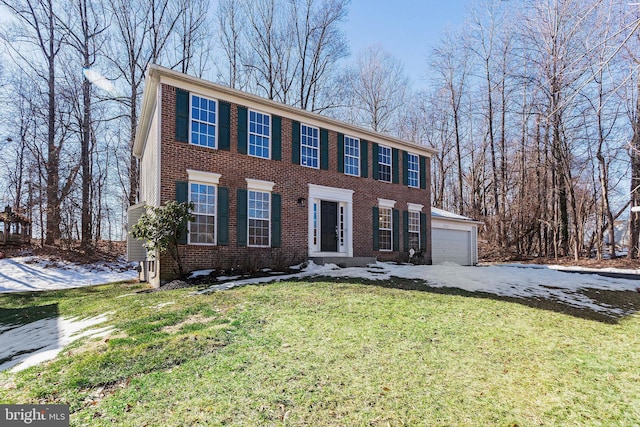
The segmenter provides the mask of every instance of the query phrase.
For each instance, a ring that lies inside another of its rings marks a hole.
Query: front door
[[[321,230],[321,252],[338,252],[338,202],[321,201],[321,216],[320,220]]]

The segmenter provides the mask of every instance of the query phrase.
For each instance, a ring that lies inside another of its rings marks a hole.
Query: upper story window
[[[378,180],[387,182],[391,182],[392,178],[392,151],[390,147],[380,145],[378,152]]]
[[[266,247],[270,246],[270,192],[248,190],[248,246]]]
[[[190,124],[191,130],[190,132],[191,138],[190,142],[193,144],[212,148],[216,148],[216,121],[217,101],[191,94],[191,117]]]
[[[313,168],[319,168],[319,132],[318,128],[312,127],[301,123],[300,148],[301,159],[300,157],[301,165],[307,166]]]
[[[407,178],[408,186],[410,187],[419,188],[419,156],[411,153],[407,153],[407,172],[408,176]]]
[[[269,115],[255,111],[249,111],[249,155],[270,159],[270,149],[271,119]]]
[[[360,176],[360,143],[359,139],[346,136],[344,138],[344,171],[346,175]]]
[[[188,223],[189,231],[188,235],[190,244],[215,244],[215,240],[216,186],[193,182],[189,182],[189,201],[194,203],[194,208],[193,213],[195,220]]]

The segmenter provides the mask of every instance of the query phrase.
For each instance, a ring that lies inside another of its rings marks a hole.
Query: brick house
[[[243,269],[286,266],[312,258],[321,262],[329,260],[347,265],[368,260],[408,260],[410,251],[419,254],[422,263],[431,263],[430,160],[433,150],[316,114],[153,65],[148,71],[140,120],[133,150],[140,163],[140,203],[130,208],[130,225],[144,212],[144,205],[160,206],[171,200],[195,202],[195,218],[179,247],[187,270],[236,267]],[[175,274],[175,266],[169,256],[150,261],[131,240],[130,253],[139,252],[137,260],[142,261],[144,278],[154,284]]]

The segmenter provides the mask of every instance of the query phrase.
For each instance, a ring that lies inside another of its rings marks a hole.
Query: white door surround
[[[323,186],[312,184],[308,184],[309,188],[308,203],[308,253],[309,257],[353,257],[353,190]],[[338,205],[338,225],[337,229],[338,239],[337,252],[321,252],[321,224],[320,209],[322,201],[336,202]]]

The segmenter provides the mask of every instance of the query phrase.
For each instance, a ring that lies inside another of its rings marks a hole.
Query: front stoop
[[[371,264],[376,264],[376,258],[372,257],[312,257],[308,259],[318,265],[323,265],[328,263],[335,264],[340,267],[344,268],[351,267],[365,267]]]

